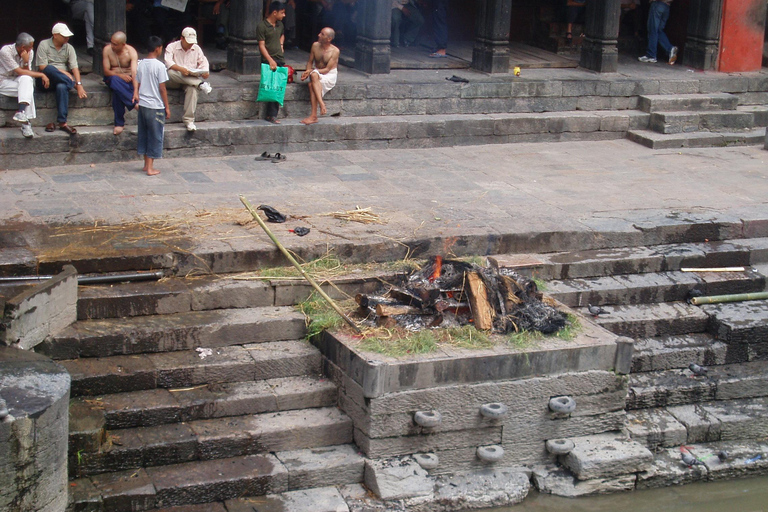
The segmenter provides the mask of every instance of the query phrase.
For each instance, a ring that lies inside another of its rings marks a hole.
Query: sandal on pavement
[[[56,128],[55,124],[53,123],[48,123],[45,128],[45,131],[48,132],[54,132]]]
[[[255,158],[255,160],[260,161],[270,161],[275,157],[266,151],[263,152],[263,153]]]
[[[69,134],[69,135],[73,135],[77,133],[76,129],[66,124],[59,126],[59,129]]]
[[[274,163],[278,163],[286,160],[286,155],[282,154],[278,152],[278,153],[275,154],[271,161]]]

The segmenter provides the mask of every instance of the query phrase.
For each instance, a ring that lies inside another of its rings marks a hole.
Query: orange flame
[[[440,277],[442,265],[442,256],[438,255],[435,258],[435,267],[432,273],[428,280],[431,284],[435,280]]]

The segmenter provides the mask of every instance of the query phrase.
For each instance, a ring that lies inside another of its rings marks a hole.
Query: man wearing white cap
[[[50,90],[56,91],[57,115],[58,128],[72,135],[77,131],[67,124],[69,97],[69,91],[75,87],[79,98],[83,99],[88,96],[82,85],[77,58],[74,48],[68,44],[68,40],[73,34],[65,23],[56,23],[52,29],[52,38],[44,40],[39,44],[37,54],[37,64],[39,71],[46,75],[50,81]],[[49,123],[46,127],[46,131],[51,132],[57,128],[54,123]]]
[[[169,80],[166,86],[170,88],[184,88],[185,93],[183,121],[188,131],[192,132],[196,130],[194,122],[198,96],[198,88],[207,94],[211,92],[211,85],[205,81],[209,76],[209,63],[202,50],[197,44],[197,38],[196,31],[190,27],[186,27],[182,32],[180,40],[170,43],[166,48],[164,58],[168,73]]]
[[[16,43],[3,46],[0,50],[0,94],[18,98],[18,109],[12,119],[21,123],[21,130],[24,137],[31,138],[34,134],[29,120],[34,119],[36,115],[34,99],[34,78],[40,78],[45,88],[49,87],[49,80],[45,74],[32,70],[34,38],[29,33],[20,33],[17,38]]]

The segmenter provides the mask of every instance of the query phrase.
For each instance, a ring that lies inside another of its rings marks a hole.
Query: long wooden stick
[[[301,266],[285,248],[267,226],[258,213],[253,208],[245,197],[240,194],[239,198],[249,212],[262,228],[281,252],[313,287],[320,295],[323,299],[327,301],[336,312],[342,317],[344,321],[352,327],[357,334],[362,334],[362,332],[358,327],[341,309],[332,298],[328,296],[314,280],[312,277],[307,274]]]

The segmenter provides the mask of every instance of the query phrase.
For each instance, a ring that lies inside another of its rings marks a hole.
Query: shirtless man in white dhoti
[[[313,43],[306,69],[301,76],[301,80],[311,79],[308,84],[309,88],[311,105],[311,115],[300,122],[306,125],[318,123],[317,110],[319,105],[322,116],[328,113],[323,99],[324,95],[335,86],[337,78],[337,68],[340,50],[330,42],[335,38],[334,29],[327,27],[320,31],[317,42]]]

